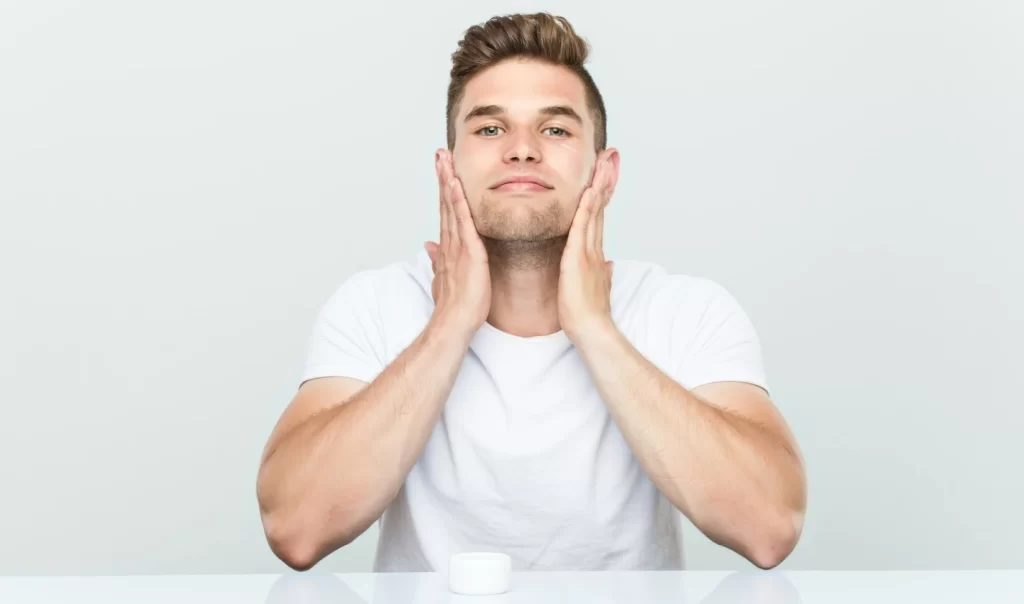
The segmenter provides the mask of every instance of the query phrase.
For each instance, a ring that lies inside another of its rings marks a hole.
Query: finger
[[[447,217],[447,235],[449,243],[448,252],[453,258],[461,244],[458,229],[458,224],[451,201],[450,194],[445,192],[445,209]]]
[[[442,242],[440,248],[442,259],[446,257],[454,257],[457,244],[457,240],[453,233],[457,233],[455,219],[450,207],[449,184],[445,159],[443,153],[439,155],[438,168],[440,207],[442,218]]]
[[[608,167],[604,161],[599,161],[595,172],[595,176],[592,183],[592,187],[595,191],[594,200],[594,206],[591,212],[591,219],[588,225],[587,247],[589,252],[597,254],[601,253],[604,208],[607,204],[607,191]]]
[[[604,180],[604,162],[599,158],[595,166],[594,175],[591,182],[590,189],[592,193],[587,223],[585,244],[588,252],[594,253],[596,244],[596,222],[601,211],[600,203]]]
[[[586,237],[587,225],[590,219],[590,215],[594,192],[592,187],[584,190],[579,203],[571,226],[567,238],[566,248],[573,249],[586,245]]]
[[[479,241],[479,234],[476,228],[462,184],[460,180],[456,178],[452,190],[452,197],[453,205],[458,223],[460,238],[465,243]]]
[[[443,176],[441,164],[438,161],[439,203],[440,225],[440,242],[437,250],[443,255],[450,253],[450,238],[448,234],[448,214],[444,194]]]
[[[594,254],[597,250],[597,240],[596,242],[597,224],[598,218],[602,212],[600,204],[595,202],[593,210],[589,213],[589,217],[587,221],[586,236],[585,245],[588,253]],[[595,195],[595,200],[598,198]]]
[[[455,185],[455,177],[450,155],[446,153],[442,158],[442,167],[444,176],[443,191],[442,195],[445,201],[446,209],[448,216],[448,234],[450,239],[451,253],[455,253],[461,245],[461,239],[459,235],[459,228],[458,219],[454,207],[453,192]]]
[[[439,251],[439,247],[437,243],[428,241],[424,245],[425,250],[426,250],[431,261],[433,271],[436,276],[437,273],[437,264]]]

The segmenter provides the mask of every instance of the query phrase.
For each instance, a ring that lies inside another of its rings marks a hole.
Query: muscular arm
[[[257,482],[257,495],[265,532],[273,552],[293,569],[306,570],[365,531],[393,500],[421,452],[449,394],[470,341],[460,330],[448,329],[443,320],[432,320],[423,333],[370,384],[342,378],[325,378],[305,382],[279,422],[269,440],[262,459]]]
[[[639,462],[660,491],[711,540],[737,552],[761,568],[773,568],[792,552],[801,533],[806,503],[806,480],[802,460],[791,433],[765,392],[752,384],[720,382],[687,390],[650,363],[611,325],[582,339],[580,350],[612,415]]]
[[[763,569],[779,564],[794,548],[802,528],[806,502],[806,480],[803,465],[793,437],[765,391],[751,384],[715,380],[689,391],[645,358],[618,330],[612,317],[610,300],[612,268],[603,255],[603,215],[618,176],[618,152],[608,148],[600,153],[591,183],[581,196],[561,260],[558,297],[560,323],[584,360],[612,416],[637,459],[656,487],[710,539],[739,553]],[[752,329],[737,303],[723,291],[714,305],[697,308],[697,328],[683,336],[683,342],[690,340],[702,359],[688,358],[685,363],[701,362],[726,367],[739,364],[754,368],[758,362]],[[687,316],[678,302],[665,306],[678,316]]]
[[[426,243],[434,275],[431,292],[436,307],[422,334],[368,385],[339,378],[326,378],[305,383],[271,435],[262,459],[257,482],[257,495],[265,532],[274,553],[292,568],[306,570],[365,531],[393,501],[422,451],[450,393],[473,336],[486,319],[490,309],[490,273],[486,250],[475,228],[463,188],[455,173],[450,153],[439,149],[434,160],[439,183],[440,243]],[[341,315],[350,315],[360,308],[359,287],[353,285],[344,299]],[[357,333],[362,327],[347,325],[348,334]]]

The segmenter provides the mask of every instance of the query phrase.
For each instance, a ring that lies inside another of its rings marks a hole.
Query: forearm
[[[394,498],[423,449],[450,392],[469,344],[469,336],[462,336],[459,330],[449,329],[443,320],[434,321],[372,382],[350,400],[319,413],[291,430],[267,457],[261,469],[258,482],[264,514],[278,528],[277,535],[288,550],[305,552],[299,558],[314,561],[354,539],[375,521]]]
[[[762,567],[770,565],[781,556],[777,550],[786,548],[803,507],[803,470],[798,456],[779,435],[736,414],[709,404],[684,388],[651,364],[615,328],[596,330],[580,350],[613,417],[638,460],[657,488],[710,539],[735,551]]]

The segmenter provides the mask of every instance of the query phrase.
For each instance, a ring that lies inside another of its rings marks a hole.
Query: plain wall
[[[491,2],[395,3],[191,1],[173,2],[0,2],[0,574],[253,573],[286,570],[265,545],[255,498],[256,465],[268,434],[298,385],[313,318],[330,294],[354,271],[408,258],[438,231],[433,151],[444,144],[444,102],[451,53],[463,30],[496,14],[542,9],[565,15],[594,46],[590,66],[608,105],[610,143],[621,151],[622,175],[606,221],[606,251],[720,281],[740,300],[760,333],[775,401],[791,424],[809,466],[810,505],[802,541],[783,569],[944,569],[1024,567],[1022,460],[1024,189],[1024,4],[1015,1],[709,2]],[[687,525],[688,569],[743,569],[751,564],[710,541]],[[333,571],[369,571],[377,537],[374,529],[318,566]]]

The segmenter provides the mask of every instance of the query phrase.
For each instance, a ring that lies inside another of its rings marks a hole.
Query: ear
[[[604,177],[604,187],[609,194],[613,193],[618,180],[620,167],[620,156],[618,150],[614,148],[608,148],[601,152],[598,157],[598,161],[599,165],[603,163]]]

